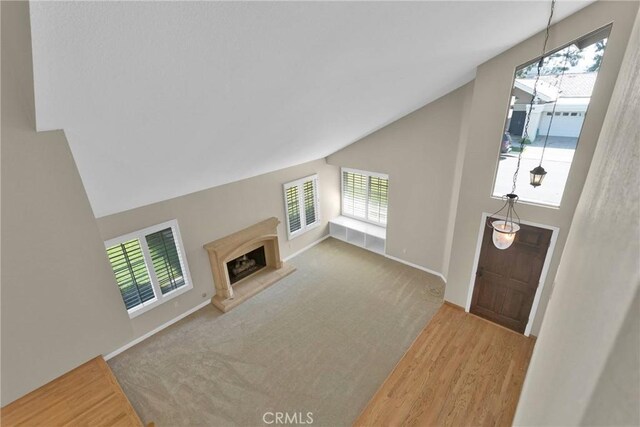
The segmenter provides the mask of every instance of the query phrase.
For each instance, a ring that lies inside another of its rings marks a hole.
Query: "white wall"
[[[601,373],[593,393],[581,421],[581,425],[601,426],[605,425],[636,426],[640,425],[640,411],[638,407],[640,400],[640,289],[637,290],[622,326],[617,336],[604,368]]]
[[[635,28],[605,121],[584,190],[576,210],[571,229],[557,274],[555,288],[533,354],[514,421],[515,425],[640,425],[638,406],[640,400],[640,352],[637,333],[640,320],[638,297],[640,286],[640,130],[638,123],[640,111],[640,13],[636,19]]]
[[[110,353],[212,297],[214,286],[208,259],[203,244],[272,216],[278,217],[282,223],[278,228],[283,258],[290,255],[327,234],[327,220],[339,212],[339,171],[323,159],[102,218],[97,225],[63,131],[35,132],[33,82],[28,2],[3,2],[2,7],[2,243],[1,296],[1,397],[3,406],[97,355]],[[195,288],[130,321],[105,254],[104,240],[174,218],[178,219],[193,282]],[[319,173],[319,181],[322,225],[288,242],[284,226],[284,203],[282,183]]]
[[[541,32],[478,67],[475,81],[448,94],[411,114],[327,157],[329,164],[387,173],[390,177],[390,191],[389,222],[387,228],[387,254],[444,274],[447,279],[445,299],[461,306],[466,306],[480,221],[483,212],[496,212],[502,203],[491,197],[502,132],[508,110],[515,69],[538,55],[543,36]],[[549,42],[549,49],[559,47],[609,23],[614,22],[605,57],[593,95],[591,108],[569,176],[561,207],[557,209],[520,203],[518,210],[524,220],[560,228],[558,242],[548,272],[548,282],[553,280],[575,208],[588,170],[599,132],[627,42],[638,4],[630,2],[597,2],[553,26]],[[546,283],[531,333],[537,335],[552,286]],[[531,126],[536,129],[538,123],[535,119]]]
[[[515,68],[540,54],[543,34],[540,33],[503,53],[478,67],[474,84],[474,92],[468,124],[469,139],[466,149],[461,187],[459,198],[445,299],[461,306],[465,306],[471,285],[473,264],[482,212],[493,213],[501,207],[502,201],[491,197],[502,131],[508,110]],[[523,220],[554,226],[560,229],[556,249],[550,265],[548,280],[553,280],[588,170],[630,33],[639,2],[609,1],[594,3],[553,26],[550,33],[549,50],[559,47],[592,31],[613,22],[605,56],[594,90],[588,115],[585,120],[583,130],[568,178],[560,208],[550,208],[521,203],[517,207],[518,213]],[[533,324],[532,333],[536,336],[553,286],[546,286],[540,300],[540,305]],[[526,170],[520,173],[528,174]]]
[[[203,244],[272,215],[284,220],[282,183],[319,172],[324,225],[288,243],[282,224],[279,229],[284,257],[326,234],[326,220],[339,213],[339,165],[389,173],[390,177],[388,253],[447,275],[446,299],[462,306],[466,301],[481,213],[496,211],[501,203],[489,197],[515,68],[539,54],[540,34],[479,66],[476,80],[327,158],[330,165],[320,160],[99,219],[98,230],[81,182],[62,132],[35,133],[33,119],[33,83],[27,3],[2,2],[2,247],[2,405],[14,399],[97,354],[108,353],[212,297],[213,283]],[[195,289],[130,321],[124,308],[104,252],[103,240],[174,218],[179,221]],[[522,219],[559,226],[561,235],[548,277],[553,278],[589,165],[638,6],[638,2],[596,2],[553,27],[550,42],[551,49],[610,22],[614,24],[561,209],[557,210],[525,205],[519,207]],[[530,398],[541,390],[534,382],[527,392]],[[581,227],[600,224],[593,218],[585,218]],[[627,211],[614,210],[613,218],[626,218]],[[622,277],[610,290],[624,289]],[[618,207],[624,197],[612,201],[611,206]],[[558,284],[569,279],[559,275]],[[542,306],[552,289],[549,285]],[[619,163],[610,167],[619,173]],[[62,250],[58,243],[68,242]],[[546,362],[538,362],[543,370]]]
[[[2,179],[1,244],[3,249],[1,264],[1,405],[6,404],[86,361],[125,343],[132,330],[104,252],[104,247],[85,191],[63,131],[36,133],[34,123],[33,79],[31,60],[28,2],[2,2],[1,6],[2,79],[1,156]]]
[[[215,294],[212,274],[208,257],[203,245],[273,216],[279,219],[278,233],[282,258],[287,257],[328,234],[328,220],[338,215],[340,185],[338,168],[329,165],[322,159],[307,163],[168,200],[97,219],[102,239],[106,240],[172,219],[178,219],[193,284],[193,289],[131,320],[130,324],[133,329],[130,340],[136,339],[198,305],[209,300]],[[321,225],[288,241],[286,230],[283,183],[318,173]],[[125,310],[122,302],[119,310]]]
[[[387,254],[418,265],[445,275],[449,260],[448,239],[454,220],[450,210],[457,202],[457,190],[461,173],[459,157],[463,129],[462,125],[473,91],[473,84],[469,83],[347,147],[327,157],[328,163],[342,167],[348,167],[389,174],[389,206],[386,249]]]

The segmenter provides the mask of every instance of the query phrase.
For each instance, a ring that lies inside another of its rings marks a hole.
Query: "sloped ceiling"
[[[96,216],[103,216],[324,157],[473,79],[475,67],[545,27],[550,2],[533,1],[467,2],[450,1],[417,3],[365,2],[348,3],[232,2],[31,2],[31,16],[37,123],[38,130],[64,129]],[[586,6],[588,2],[561,1],[556,8],[556,21]]]

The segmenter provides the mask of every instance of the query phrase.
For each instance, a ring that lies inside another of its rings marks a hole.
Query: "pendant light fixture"
[[[526,117],[523,134],[520,143],[520,149],[517,161],[516,169],[513,176],[513,182],[511,192],[503,196],[504,204],[501,209],[491,215],[492,218],[498,215],[506,209],[504,213],[504,219],[495,220],[487,224],[493,229],[492,236],[492,241],[497,249],[504,250],[510,247],[514,241],[516,234],[520,229],[520,219],[514,207],[519,199],[516,193],[517,182],[522,156],[525,146],[525,142],[528,138],[528,130],[531,116],[537,95],[537,91],[542,69],[544,62],[547,43],[556,0],[552,0],[550,12],[546,28],[545,36],[542,49],[542,53],[537,65],[537,72],[533,87],[528,113]],[[544,178],[545,171],[540,181]],[[544,171],[541,165],[539,167]]]
[[[518,195],[511,193],[504,196],[506,202],[502,209],[507,208],[504,220],[496,220],[491,223],[491,227],[493,228],[492,239],[496,248],[503,250],[511,246],[515,238],[516,234],[520,228],[519,224],[520,220],[515,210],[515,204],[518,199]],[[514,214],[517,219],[515,222],[513,218]]]
[[[530,171],[530,184],[535,188],[542,185],[543,180],[547,173],[542,164],[550,132],[555,115],[557,104],[562,91],[562,82],[567,66],[570,54],[570,45],[567,49],[562,67],[560,76],[556,76],[557,94],[555,99],[545,137],[539,165]]]
[[[541,163],[536,167],[530,171],[530,185],[534,187],[538,187],[538,186],[542,185],[543,180],[547,173],[545,169],[542,166],[542,160],[541,158]]]

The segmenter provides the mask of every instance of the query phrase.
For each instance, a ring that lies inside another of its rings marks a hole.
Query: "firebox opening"
[[[266,260],[264,246],[260,247],[247,253],[231,261],[226,263],[230,282],[232,285],[242,279],[258,271],[266,266]]]

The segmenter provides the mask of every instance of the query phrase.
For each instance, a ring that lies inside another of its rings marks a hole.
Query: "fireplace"
[[[294,271],[295,268],[281,261],[278,242],[277,227],[280,222],[277,218],[272,217],[230,235],[203,245],[209,256],[216,294],[212,299],[212,304],[224,312],[226,312]]]
[[[264,246],[260,246],[260,247],[249,252],[233,260],[226,263],[227,270],[229,277],[230,284],[233,285],[237,282],[249,276],[263,268],[266,267],[266,260]]]

